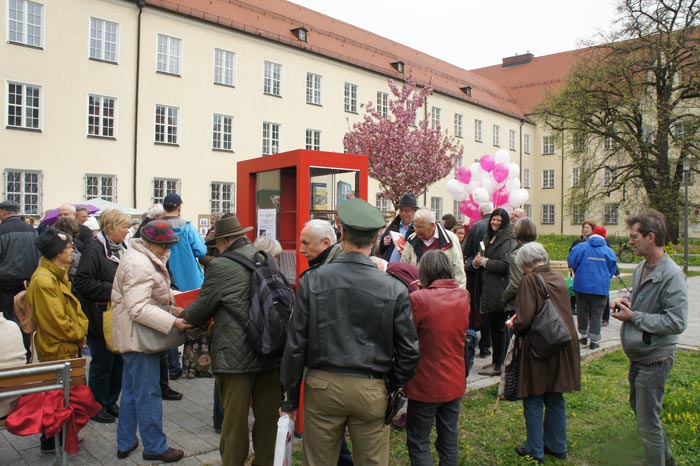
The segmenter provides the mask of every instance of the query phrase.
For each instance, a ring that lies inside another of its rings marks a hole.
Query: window
[[[607,225],[618,225],[618,205],[613,203],[605,203],[603,211],[603,223]]]
[[[463,115],[461,114],[455,113],[454,116],[454,136],[460,138],[464,137],[463,136]]]
[[[606,167],[604,168],[603,179],[603,186],[609,186],[614,183],[615,177],[615,169],[612,167]]]
[[[543,136],[542,142],[543,146],[542,153],[544,155],[549,155],[554,154],[555,150],[555,140],[554,136],[546,135],[548,136]]]
[[[153,196],[152,200],[154,204],[157,203],[161,203],[162,205],[164,199],[167,194],[180,192],[180,179],[154,178],[153,183]]]
[[[43,11],[43,5],[38,3],[26,0],[9,0],[8,5],[8,22],[9,42],[14,43],[22,44],[35,47],[42,47],[42,33]]]
[[[612,137],[608,136],[609,137],[605,137],[604,142],[604,149],[607,150],[612,150],[614,145]]]
[[[582,224],[586,219],[586,212],[584,207],[582,206],[578,206],[574,205],[573,207],[572,205],[572,224],[577,225]]]
[[[346,81],[344,89],[344,111],[346,112],[357,113],[357,102],[358,86],[355,84],[347,83]]]
[[[474,133],[475,141],[478,142],[482,142],[482,121],[475,118],[474,123]]]
[[[263,122],[262,154],[265,155],[275,154],[279,153],[280,143],[280,124],[268,122]]]
[[[33,129],[40,129],[40,109],[41,87],[27,84],[8,82],[8,90],[7,127]]]
[[[542,204],[542,217],[541,224],[555,224],[555,204]]]
[[[116,63],[118,59],[117,55],[119,38],[118,34],[120,26],[116,23],[92,17],[90,19],[90,39],[89,58],[97,60],[101,60]]]
[[[310,73],[306,73],[306,103],[314,105],[321,105],[321,86],[322,76],[316,74]]]
[[[229,86],[235,86],[235,53],[230,51],[216,48],[215,50],[214,65],[214,83]]]
[[[84,200],[99,198],[112,202],[116,202],[116,175],[85,174]]]
[[[233,117],[229,115],[216,114],[213,114],[212,149],[216,150],[233,151]]]
[[[493,146],[499,147],[500,145],[500,126],[498,125],[493,125]]]
[[[531,170],[528,168],[524,168],[523,171],[522,187],[527,189],[531,188]]]
[[[554,170],[552,169],[545,169],[543,170],[542,171],[542,188],[545,189],[552,189],[555,187],[554,182]]]
[[[530,204],[524,204],[523,207],[526,213],[526,216],[532,218],[532,205]]]
[[[509,130],[509,149],[515,151],[516,149],[516,131],[514,130]]]
[[[461,225],[464,221],[464,216],[460,210],[459,209],[459,205],[460,201],[453,200],[453,211],[456,219],[458,223],[458,225]]]
[[[156,105],[155,120],[155,142],[165,144],[178,144],[179,108],[160,105]]]
[[[389,116],[389,97],[388,93],[381,92],[377,92],[377,110],[381,117],[387,119]]]
[[[439,130],[441,126],[441,108],[433,106],[431,110],[431,129],[435,130]]]
[[[305,148],[308,150],[320,150],[321,130],[307,129],[306,132],[306,141]]]
[[[584,152],[586,143],[586,139],[584,134],[578,133],[576,133],[573,138],[572,149],[575,152]]]
[[[573,169],[572,167],[571,181],[571,185],[572,187],[576,187],[580,185],[581,169],[578,167],[574,167]]]
[[[281,65],[279,64],[265,61],[264,66],[264,77],[263,90],[265,94],[277,96],[281,96]]]
[[[529,154],[530,152],[530,135],[528,134],[523,134],[523,151],[524,153]]]
[[[376,198],[375,204],[377,208],[378,209],[382,212],[394,212],[394,210],[392,209],[390,200],[384,197],[383,197],[378,193],[377,192],[375,200]]]
[[[163,73],[178,75],[180,74],[181,46],[181,39],[176,38],[161,34],[157,34],[157,39],[158,43],[157,48],[157,71]]]
[[[235,205],[233,195],[235,184],[230,182],[211,182],[210,205],[211,212],[218,212],[227,213],[235,211]]]
[[[115,137],[115,121],[116,99],[92,94],[88,96],[88,136],[111,137]]]
[[[20,206],[20,212],[29,215],[41,215],[43,211],[40,201],[42,196],[42,174],[38,171],[8,169],[5,172],[5,199],[17,202]]]
[[[436,219],[441,219],[443,214],[443,198],[441,197],[431,197],[431,210],[435,215]]]

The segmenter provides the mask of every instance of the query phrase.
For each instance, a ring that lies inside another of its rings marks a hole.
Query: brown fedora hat
[[[254,229],[251,227],[242,227],[237,217],[235,215],[219,220],[215,223],[214,232],[214,236],[205,242],[209,246],[214,246],[216,239],[233,236],[240,236]]]

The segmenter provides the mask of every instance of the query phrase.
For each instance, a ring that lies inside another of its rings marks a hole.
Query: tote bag
[[[531,354],[538,359],[547,359],[557,354],[572,341],[572,337],[568,329],[562,320],[550,297],[545,281],[539,274],[535,274],[544,288],[545,294],[545,299],[541,311],[535,316],[528,334],[530,344]]]

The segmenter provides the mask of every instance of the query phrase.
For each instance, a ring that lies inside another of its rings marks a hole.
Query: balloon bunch
[[[459,201],[459,209],[462,214],[469,218],[472,224],[480,219],[479,204],[489,201],[493,202],[495,208],[505,208],[510,211],[528,201],[529,195],[528,191],[521,188],[518,164],[510,161],[511,157],[508,151],[502,149],[497,151],[494,158],[488,154],[483,155],[478,162],[473,163],[469,168],[461,166],[457,169],[456,178],[448,181],[446,188],[455,200]]]

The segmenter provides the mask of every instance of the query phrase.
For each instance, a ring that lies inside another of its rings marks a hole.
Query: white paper
[[[258,209],[257,228],[257,237],[264,236],[269,236],[276,239],[276,209]]]

